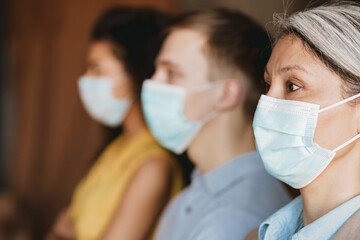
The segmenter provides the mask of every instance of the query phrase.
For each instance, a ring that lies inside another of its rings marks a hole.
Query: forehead
[[[280,39],[273,49],[270,59],[267,65],[267,69],[273,68],[277,68],[277,71],[286,66],[299,65],[306,65],[319,64],[323,65],[322,63],[301,40],[297,37],[289,35]]]
[[[286,74],[290,72],[300,72],[313,75],[318,75],[318,76],[326,74],[337,75],[320,59],[316,55],[302,40],[297,37],[293,35],[285,36],[279,40],[273,50],[269,61],[266,67],[265,72],[273,76],[277,74],[281,75]]]
[[[292,77],[295,76],[313,87],[317,86],[325,91],[333,92],[341,88],[343,82],[340,76],[333,71],[314,54],[311,49],[307,46],[297,37],[289,35],[280,39],[274,48],[271,56],[266,68],[266,72],[271,75],[271,78],[275,79],[278,77],[283,77],[283,80],[287,80]]]
[[[207,38],[204,34],[197,30],[189,29],[175,29],[168,35],[165,41],[158,57],[158,61],[168,61],[184,66],[197,66],[206,64],[205,48],[206,44]]]
[[[125,72],[126,69],[125,64],[120,58],[116,56],[114,52],[112,43],[108,41],[104,40],[102,41],[95,41],[90,43],[87,55],[87,59],[86,60],[88,67],[96,67],[100,66],[104,69],[112,69],[116,71],[123,72]]]
[[[107,41],[94,41],[90,43],[88,52],[89,56],[109,56],[113,55],[113,52],[111,43]]]
[[[104,40],[102,41],[95,41],[90,43],[87,55],[87,60],[90,61],[94,62],[107,64],[108,62],[112,62],[114,63],[123,65],[125,63],[118,57],[117,57],[114,51],[114,46],[111,42]]]

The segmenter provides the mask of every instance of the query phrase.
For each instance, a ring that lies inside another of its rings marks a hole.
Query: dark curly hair
[[[97,20],[91,35],[91,41],[109,41],[113,46],[113,51],[115,56],[124,63],[126,69],[133,81],[133,85],[135,90],[135,96],[139,97],[141,92],[141,87],[144,79],[148,78],[154,73],[154,62],[162,43],[164,37],[161,33],[167,26],[170,20],[170,16],[152,9],[146,8],[116,7],[108,10]]]

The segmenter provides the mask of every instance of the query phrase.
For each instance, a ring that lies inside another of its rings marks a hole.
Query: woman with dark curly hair
[[[99,239],[119,239],[134,240],[150,238],[158,217],[169,199],[182,188],[182,174],[179,166],[173,157],[158,144],[147,129],[141,110],[140,93],[143,80],[151,76],[154,70],[154,61],[162,41],[160,33],[170,20],[167,16],[154,10],[140,8],[136,9],[120,7],[108,10],[98,21],[93,31],[87,58],[86,70],[83,76],[78,81],[80,96],[85,108],[91,117],[107,126],[113,127],[122,126],[122,132],[104,151],[86,176],[76,188],[70,207],[61,213],[49,237],[60,239],[92,240]]]

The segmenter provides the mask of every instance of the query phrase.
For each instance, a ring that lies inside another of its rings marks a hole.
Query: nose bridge
[[[164,71],[161,71],[161,68],[157,66],[155,69],[155,71],[151,77],[150,76],[150,80],[154,80],[153,81],[165,83],[166,81],[166,76]]]
[[[279,99],[285,99],[285,91],[287,91],[283,88],[285,87],[283,83],[281,78],[278,76],[274,76],[276,77],[273,77],[270,88],[266,95],[272,97]]]
[[[97,76],[96,75],[92,69],[88,67],[83,71],[82,75],[85,76],[91,76],[89,77],[93,76]]]

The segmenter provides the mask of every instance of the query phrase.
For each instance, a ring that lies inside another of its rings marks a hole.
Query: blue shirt
[[[346,202],[310,224],[304,227],[303,226],[303,211],[302,198],[298,197],[277,212],[262,223],[259,229],[259,240],[285,240],[289,239],[296,240],[309,240],[307,239],[326,240],[331,239],[334,235],[353,214],[360,209],[360,195]]]
[[[156,239],[163,240],[238,240],[243,238],[249,231],[258,226],[265,218],[269,216],[282,206],[289,202],[286,192],[280,183],[269,175],[264,169],[261,159],[257,153],[250,153],[239,157],[202,176],[197,170],[193,173],[191,185],[178,196],[167,208],[163,216],[156,234]]]

